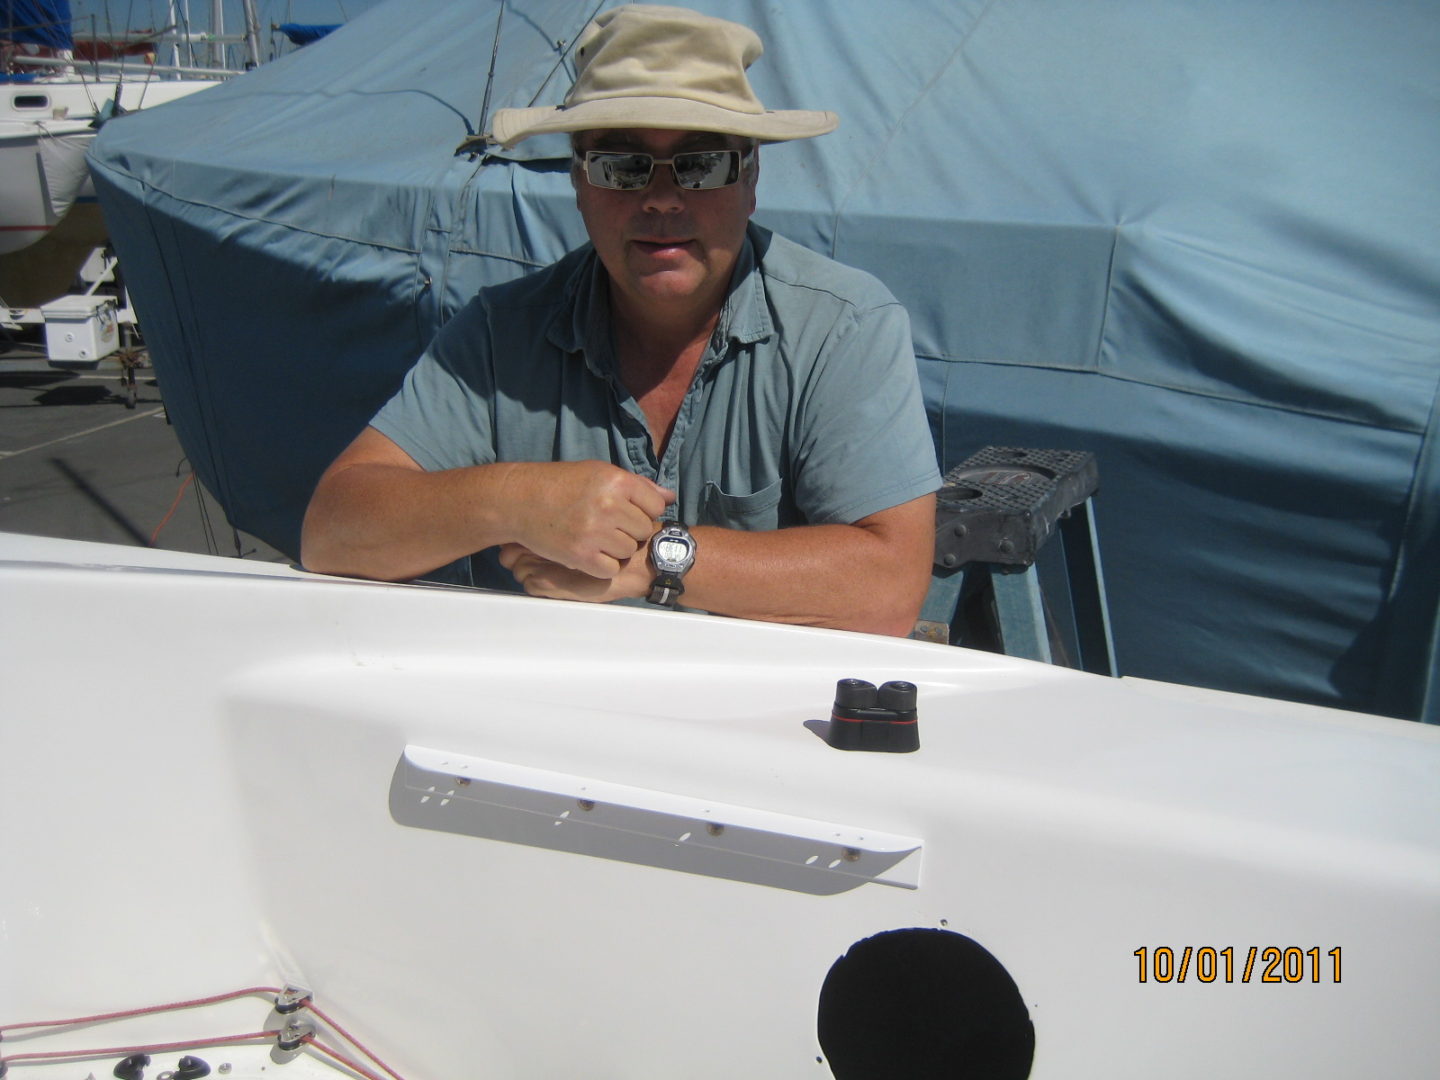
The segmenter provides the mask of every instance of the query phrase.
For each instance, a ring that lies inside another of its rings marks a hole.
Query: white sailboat
[[[385,1079],[608,1077],[1067,1080],[1138,1078],[1429,1076],[1440,1052],[1432,1005],[1440,996],[1440,731],[1426,725],[1136,680],[1107,678],[945,645],[703,616],[329,578],[270,564],[0,534],[1,861],[0,1056],[11,1080],[130,1076]],[[918,686],[919,750],[908,753],[843,752],[826,743],[838,679],[905,680]]]
[[[0,255],[18,251],[43,239],[63,221],[77,202],[95,201],[84,156],[103,118],[114,111],[153,107],[216,85],[214,80],[199,79],[138,81],[116,74],[87,75],[73,70],[44,76],[33,81],[0,85],[0,201]]]
[[[106,238],[85,156],[100,126],[113,116],[162,105],[213,86],[243,71],[242,66],[225,66],[226,42],[245,42],[250,64],[258,62],[257,32],[252,7],[247,3],[247,27],[245,35],[179,33],[175,27],[189,22],[172,1],[170,30],[137,38],[77,40],[68,19],[68,4],[38,2],[20,5],[7,3],[0,32],[5,60],[0,72],[0,303],[13,310],[34,308],[68,291],[78,269]],[[116,57],[110,60],[82,59],[75,54],[79,48]],[[210,57],[195,52],[195,38],[202,38]],[[168,47],[170,63],[156,62]]]

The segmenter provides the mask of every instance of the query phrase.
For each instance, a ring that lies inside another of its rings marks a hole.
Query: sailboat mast
[[[212,4],[210,32],[212,36],[212,45],[211,49],[212,65],[217,68],[226,68],[225,46],[221,38],[224,33],[224,7],[223,0],[212,0]]]
[[[258,67],[261,61],[259,37],[259,24],[254,5],[254,0],[243,0],[243,10],[245,21],[245,37],[248,54],[247,67],[251,68]]]

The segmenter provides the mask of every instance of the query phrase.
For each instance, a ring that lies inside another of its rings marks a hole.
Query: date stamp
[[[1341,983],[1342,948],[1338,946],[1324,951],[1318,946],[1307,948],[1296,946],[1252,946],[1238,950],[1234,947],[1186,946],[1142,946],[1132,953],[1138,960],[1138,983],[1184,983],[1189,979],[1202,983],[1251,983]]]

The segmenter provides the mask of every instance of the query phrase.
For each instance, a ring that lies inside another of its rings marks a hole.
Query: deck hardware
[[[289,1052],[296,1050],[309,1038],[315,1034],[315,1027],[310,1021],[302,1017],[291,1017],[277,1035],[277,1045],[280,1050]]]
[[[872,683],[858,678],[846,678],[838,681],[826,740],[833,748],[849,751],[907,753],[919,750],[917,700],[918,689],[912,682],[887,681],[878,688]]]
[[[920,886],[921,839],[842,822],[803,817],[778,810],[611,782],[601,777],[559,772],[412,745],[406,747],[391,778],[389,809],[398,824],[524,846],[758,884],[827,896],[869,883],[915,889]],[[443,791],[459,772],[471,779],[467,787],[456,786],[443,811],[427,794],[433,787]]]
[[[312,992],[305,988],[288,983],[281,992],[277,994],[274,1007],[276,1012],[282,1016],[291,1014],[305,1006],[312,996]]]

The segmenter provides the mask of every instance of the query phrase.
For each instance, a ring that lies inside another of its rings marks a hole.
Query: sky
[[[376,5],[382,0],[253,0],[263,33],[268,32],[269,25],[287,22],[328,24],[342,23]],[[78,25],[83,17],[95,16],[98,28],[103,32],[107,24],[121,28],[145,29],[165,25],[169,5],[166,0],[70,0],[73,20]],[[240,32],[243,28],[242,6],[240,0],[223,0],[227,32]],[[188,0],[192,25],[208,26],[212,0]]]
[[[290,22],[306,24],[338,24],[360,15],[384,0],[253,0],[259,22],[262,58],[267,59],[295,48],[282,36],[269,32],[272,25]],[[77,33],[89,33],[93,24],[95,32],[104,35],[111,28],[118,30],[146,30],[166,26],[170,4],[165,0],[70,0],[73,26]],[[207,31],[209,27],[213,0],[188,0],[189,22],[194,31]],[[227,34],[241,34],[244,30],[242,0],[223,0],[224,29]],[[227,66],[240,66],[243,62],[243,49],[234,45]],[[183,12],[186,0],[176,0],[177,5]]]

